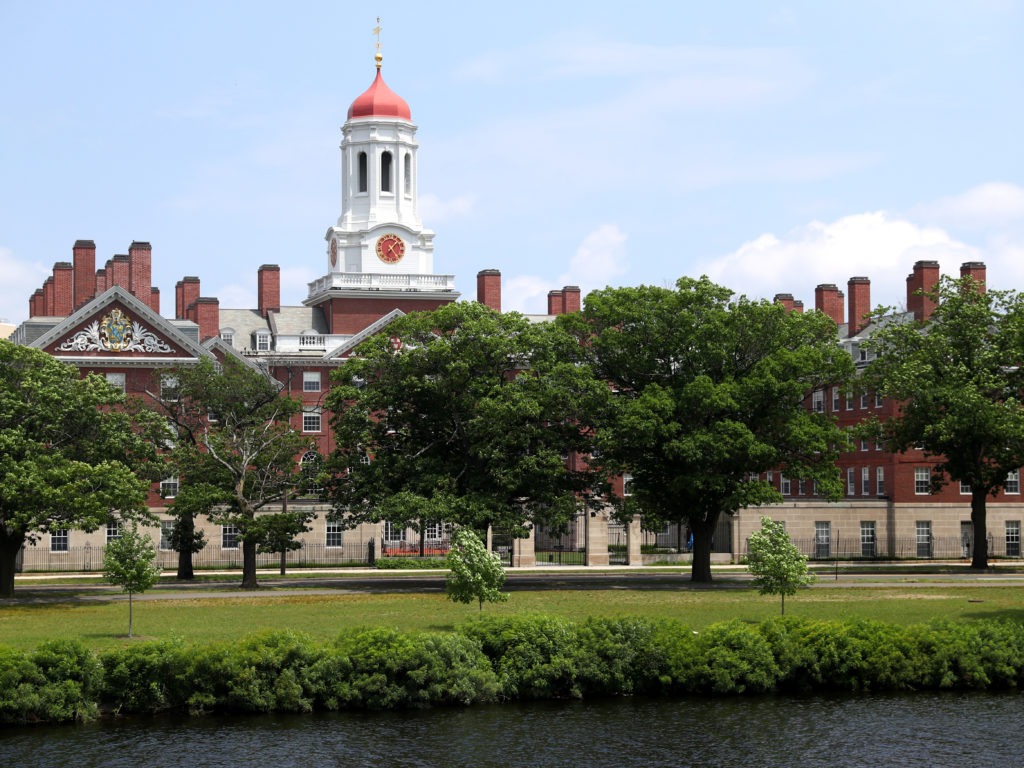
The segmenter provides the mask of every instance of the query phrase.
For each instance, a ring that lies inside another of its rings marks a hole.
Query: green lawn
[[[442,594],[295,594],[285,589],[252,597],[206,598],[183,592],[181,599],[135,600],[135,635],[146,639],[180,637],[190,641],[228,640],[265,629],[291,628],[327,640],[347,627],[377,625],[409,629],[446,631],[478,614],[477,607],[449,603]],[[508,603],[484,606],[484,613],[501,615],[536,611],[578,620],[591,616],[673,617],[697,629],[716,622],[734,619],[757,621],[779,614],[779,598],[759,596],[755,590],[732,586],[699,590],[619,589],[513,592]],[[868,618],[899,624],[926,622],[938,618],[965,620],[1005,617],[1024,622],[1020,587],[908,587],[814,588],[787,599],[787,615],[823,619]],[[33,602],[23,599],[0,605],[0,644],[29,649],[50,638],[78,638],[97,649],[126,643],[128,608],[125,596],[112,595],[92,600],[74,599],[58,602]]]

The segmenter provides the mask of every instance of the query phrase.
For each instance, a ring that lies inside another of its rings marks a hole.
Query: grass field
[[[135,640],[127,640],[128,599],[120,595],[40,601],[16,600],[0,606],[0,644],[27,649],[51,638],[77,638],[98,649],[146,639],[179,637],[189,641],[229,640],[263,630],[290,628],[323,640],[332,638],[344,629],[357,626],[385,626],[408,630],[448,631],[479,614],[475,606],[453,604],[438,592],[411,594],[309,594],[283,589],[252,596],[215,597],[218,587],[202,592],[161,593],[161,599],[135,599],[134,615]],[[756,622],[779,614],[779,598],[759,596],[754,589],[732,587],[694,590],[639,589],[594,589],[514,591],[508,603],[484,606],[484,614],[545,613],[578,620],[591,616],[633,616],[674,618],[698,630],[712,623],[734,619]],[[822,619],[868,618],[896,624],[920,623],[936,619],[971,620],[997,618],[1024,621],[1021,587],[987,586],[924,587],[910,586],[812,588],[786,600],[787,616]]]

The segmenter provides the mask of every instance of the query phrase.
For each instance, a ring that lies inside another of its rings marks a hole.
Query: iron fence
[[[931,537],[919,537],[913,534],[892,539],[862,539],[859,535],[841,536],[833,534],[829,539],[806,537],[790,539],[801,553],[811,561],[832,560],[925,560],[929,559],[946,560],[970,559],[974,553],[971,540],[957,536]],[[989,557],[995,559],[1021,559],[1021,552],[1018,544],[990,534],[987,538]],[[742,555],[746,555],[749,550],[749,540],[745,540]]]

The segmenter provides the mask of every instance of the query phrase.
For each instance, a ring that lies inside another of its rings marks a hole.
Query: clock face
[[[398,262],[404,257],[405,247],[404,241],[398,235],[392,234],[385,234],[380,237],[376,244],[376,252],[381,261],[389,264],[393,264]]]
[[[330,244],[330,260],[331,266],[336,266],[337,262],[337,240],[332,240]]]

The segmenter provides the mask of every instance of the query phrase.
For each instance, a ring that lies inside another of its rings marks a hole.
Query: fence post
[[[372,537],[368,542],[367,561],[370,566],[374,566],[376,558],[375,551],[375,541]]]

